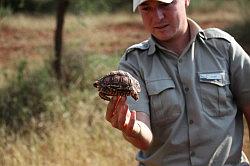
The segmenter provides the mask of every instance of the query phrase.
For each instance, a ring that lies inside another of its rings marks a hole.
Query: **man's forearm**
[[[249,139],[250,141],[250,120],[247,120],[248,129]]]
[[[138,134],[131,136],[127,136],[124,132],[123,134],[124,138],[136,147],[142,150],[147,150],[150,146],[153,138],[151,130],[149,129],[147,125],[146,125],[142,122],[137,120],[135,124],[135,128],[137,128],[134,130],[138,131]]]
[[[243,108],[242,108],[245,118],[247,122],[249,134],[249,140],[250,138],[250,104],[248,105]]]

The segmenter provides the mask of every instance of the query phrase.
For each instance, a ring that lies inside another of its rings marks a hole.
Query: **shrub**
[[[131,9],[132,2],[130,1],[118,0],[90,0],[92,1],[86,0],[69,0],[70,2],[70,11],[74,13],[91,12],[97,13],[100,12],[110,12]],[[36,12],[43,13],[47,13],[54,12],[56,9],[56,2],[58,1],[52,0],[13,0],[9,1],[7,0],[4,0],[0,1],[2,7],[5,8],[10,8],[12,11],[17,12],[29,12],[33,13]]]
[[[85,12],[89,13],[108,12],[124,11],[131,11],[132,9],[132,1],[116,0],[90,0],[92,1],[86,0],[73,0],[70,8],[72,12],[76,11],[79,13]]]
[[[25,128],[29,128],[31,123],[33,119],[39,120],[40,114],[48,111],[46,106],[46,102],[51,100],[53,96],[50,92],[55,89],[56,85],[54,80],[49,74],[48,69],[44,68],[37,70],[32,71],[32,72],[28,70],[26,61],[21,61],[18,65],[16,70],[17,70],[16,74],[12,75],[5,74],[6,82],[7,80],[6,86],[2,87],[0,91],[0,124],[7,127],[11,132],[21,132],[25,130]]]
[[[222,4],[223,6],[224,0],[215,0],[211,1],[207,0],[194,0],[196,1],[191,1],[190,5],[188,9],[188,12],[192,12],[196,11],[207,12],[215,11],[215,10],[219,9],[219,6],[220,8]]]
[[[5,17],[11,14],[12,12],[12,11],[9,7],[3,8],[5,7],[0,6],[0,19]]]
[[[6,0],[1,0],[0,2],[2,7],[4,8],[8,8],[12,10],[14,12],[32,12],[30,13],[39,12],[43,12],[47,13],[51,12],[55,10],[56,1],[52,0],[10,0],[12,1]]]
[[[62,70],[63,78],[62,83],[64,87],[69,88],[76,88],[82,90],[84,89],[85,85],[85,71],[87,63],[86,64],[86,59],[83,54],[83,50],[80,48],[76,48],[74,49],[70,48],[66,48],[64,53],[62,56]]]

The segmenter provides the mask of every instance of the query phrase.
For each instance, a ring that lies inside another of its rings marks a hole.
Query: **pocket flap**
[[[150,95],[154,95],[158,94],[166,89],[168,89],[175,88],[175,84],[174,84],[173,80],[169,79],[162,79],[160,80],[151,80],[146,82],[147,86],[148,94]]]

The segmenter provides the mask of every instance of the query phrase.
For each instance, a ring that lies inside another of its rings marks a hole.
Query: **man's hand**
[[[107,107],[106,118],[106,120],[110,122],[113,127],[118,129],[120,130],[126,135],[130,137],[136,137],[140,132],[140,127],[138,123],[136,121],[136,112],[134,111],[130,111],[126,102],[126,97],[122,97],[118,96],[117,98],[116,96],[112,98]]]
[[[113,97],[112,98],[107,107],[106,118],[106,120],[110,122],[113,127],[118,129],[122,132],[125,139],[135,146],[140,149],[145,150],[150,146],[153,139],[153,137],[150,126],[150,119],[148,115],[142,112],[131,111],[129,110],[128,105],[126,101],[126,97],[115,97],[117,96]]]

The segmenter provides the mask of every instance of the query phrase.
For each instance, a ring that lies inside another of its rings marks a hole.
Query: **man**
[[[142,89],[139,101],[135,101],[129,97],[113,97],[107,107],[106,118],[114,128],[121,130],[125,139],[140,150],[136,156],[140,166],[231,166],[248,165],[248,161],[242,151],[243,133],[243,113],[250,126],[250,59],[247,54],[230,35],[218,29],[212,28],[203,30],[192,20],[186,17],[186,8],[190,5],[190,0],[133,0],[134,10],[138,9],[146,29],[151,35],[150,39],[127,49],[120,62],[119,69],[127,71],[139,81]]]

